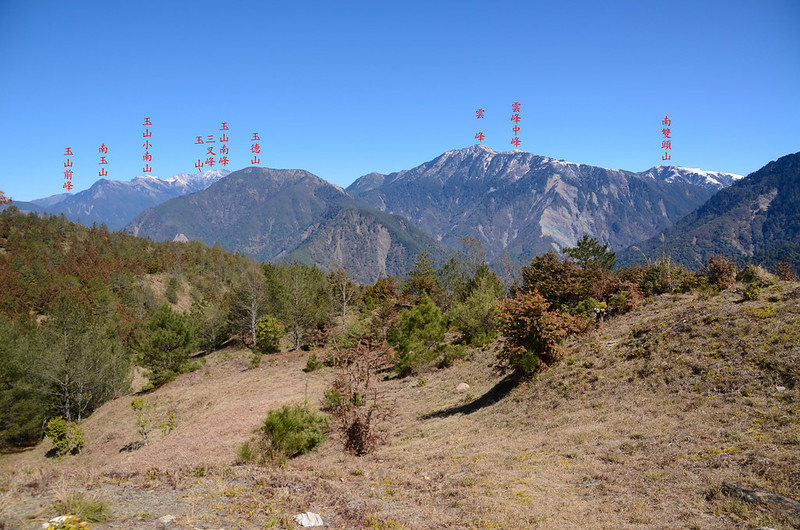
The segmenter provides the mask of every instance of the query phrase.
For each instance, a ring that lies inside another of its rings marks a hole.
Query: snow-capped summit
[[[654,168],[642,173],[580,164],[518,150],[499,152],[481,144],[449,151],[411,169],[385,175],[372,173],[357,180],[346,190],[352,195],[385,212],[404,216],[437,239],[454,249],[460,248],[462,237],[468,235],[481,241],[490,258],[498,257],[506,249],[513,255],[531,256],[553,249],[574,246],[584,233],[609,243],[613,249],[621,249],[656,233],[702,204],[715,192],[741,177],[724,173],[669,167]]]
[[[738,180],[745,177],[741,175],[719,172],[707,171],[696,168],[690,168],[675,166],[657,166],[637,174],[645,178],[650,178],[671,183],[680,182],[684,182],[704,187],[709,189],[718,190],[729,186]]]
[[[497,152],[488,146],[480,143],[479,144],[475,144],[468,148],[466,149],[468,150],[477,151],[475,152],[483,151],[491,153],[495,153]]]
[[[223,169],[218,170],[211,170],[195,174],[181,173],[164,180],[163,181],[182,185],[192,188],[197,188],[192,191],[198,191],[206,188],[218,180],[231,173],[230,171]]]
[[[49,213],[57,214],[64,213],[69,219],[86,224],[96,222],[100,224],[104,223],[112,230],[121,229],[132,219],[144,210],[162,203],[173,198],[203,190],[227,175],[230,171],[222,169],[193,174],[181,173],[166,179],[153,175],[139,175],[128,181],[101,179],[95,182],[89,189],[65,197],[57,201],[43,200],[43,209]]]

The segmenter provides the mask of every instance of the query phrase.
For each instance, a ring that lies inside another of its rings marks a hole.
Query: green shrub
[[[255,444],[255,450],[259,456],[259,460],[263,461],[268,459],[281,464],[288,458],[293,458],[315,449],[325,438],[327,419],[324,415],[314,411],[303,405],[285,405],[280,409],[270,410],[262,427],[258,430]],[[241,458],[243,449],[239,448]],[[252,447],[246,451],[254,451]]]
[[[396,357],[394,367],[395,372],[401,377],[406,377],[419,371],[421,362],[423,356],[413,349],[409,349],[408,351]],[[430,358],[427,354],[423,357]]]
[[[156,424],[155,415],[155,411],[156,403],[147,398],[134,398],[130,405],[134,412],[136,417],[138,431],[142,438],[144,445],[149,445],[149,434],[154,429]]]
[[[107,502],[91,498],[80,492],[71,492],[65,495],[59,495],[52,505],[53,510],[62,514],[70,514],[89,522],[104,522],[109,520],[111,516],[111,511]],[[76,528],[84,528],[85,526],[78,525]],[[63,528],[57,526],[53,528]]]
[[[158,427],[161,432],[163,437],[167,436],[169,433],[177,427],[177,420],[175,417],[174,412],[170,411],[166,417],[159,423]]]
[[[147,374],[151,388],[160,386],[174,379],[178,374],[183,373],[196,369],[198,365],[190,360],[190,356],[199,344],[194,324],[189,316],[175,311],[165,304],[156,310],[142,327],[140,334],[140,359],[143,366],[149,370]]]
[[[736,280],[748,284],[754,284],[758,287],[766,287],[775,284],[775,277],[760,266],[749,264],[737,273]]]
[[[171,276],[168,283],[165,293],[166,299],[172,304],[176,304],[178,300],[177,290],[178,286],[178,282],[177,277]]]
[[[743,301],[750,301],[758,299],[760,295],[760,286],[756,283],[749,283],[743,292]]]
[[[452,366],[456,360],[460,360],[465,358],[467,354],[467,348],[463,345],[447,344],[440,347],[440,357],[437,366],[440,368],[447,368]]]
[[[471,292],[463,302],[457,302],[447,314],[454,328],[462,333],[462,340],[468,344],[479,346],[485,346],[494,340],[498,333],[498,327],[499,311],[497,303],[501,295],[498,290],[488,286],[479,285]]]
[[[304,370],[306,372],[312,372],[322,367],[324,363],[318,360],[316,354],[313,353],[308,356],[306,366]]]
[[[261,365],[263,355],[258,352],[254,352],[250,360],[247,365],[247,369],[252,370],[257,368]]]
[[[285,332],[283,325],[276,318],[266,315],[259,319],[256,326],[257,342],[257,347],[259,351],[266,354],[277,353],[280,349],[280,340],[283,336]]]
[[[590,297],[579,302],[571,313],[577,316],[589,317],[594,318],[595,316],[595,309],[605,309],[609,306],[604,302],[600,302],[593,298]]]
[[[697,282],[695,275],[688,271],[681,265],[673,261],[668,257],[662,257],[648,264],[645,269],[642,279],[641,288],[644,293],[649,296],[667,293],[685,292],[691,289]]]
[[[240,445],[238,451],[237,458],[235,462],[236,465],[243,465],[252,463],[256,461],[257,457],[257,453],[253,445],[250,441],[246,441]]]
[[[48,421],[44,432],[46,437],[50,440],[54,447],[56,456],[60,458],[68,454],[79,454],[85,442],[85,437],[82,428],[75,423],[69,422],[63,418],[57,417]]]
[[[143,445],[149,445],[150,440],[149,436],[152,431],[156,429],[161,430],[162,438],[166,436],[177,427],[177,421],[173,412],[164,415],[163,413],[159,414],[157,408],[157,403],[148,398],[140,397],[132,400],[130,405],[135,414],[139,434],[142,436]]]

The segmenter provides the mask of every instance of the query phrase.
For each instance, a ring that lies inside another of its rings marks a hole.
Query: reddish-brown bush
[[[784,281],[798,281],[798,276],[792,264],[784,261],[776,264],[775,271],[776,276],[780,279]]]
[[[706,276],[711,284],[716,286],[723,290],[728,288],[734,284],[736,279],[737,269],[736,265],[734,261],[721,255],[717,254],[708,259],[708,264],[703,268],[703,272]]]
[[[505,345],[497,355],[501,369],[514,371],[524,376],[528,376],[541,369],[558,361],[563,353],[561,342],[568,336],[588,329],[583,321],[569,315],[564,315],[548,310],[550,305],[545,297],[534,291],[533,293],[519,293],[514,299],[506,299],[500,304],[501,316],[501,324],[505,341]]]
[[[584,271],[574,264],[566,260],[560,260],[552,250],[544,255],[538,256],[522,269],[523,287],[526,292],[536,292],[549,302],[549,308],[557,309],[563,306],[573,306],[592,295],[592,284]]]

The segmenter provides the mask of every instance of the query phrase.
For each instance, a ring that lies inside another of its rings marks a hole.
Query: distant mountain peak
[[[479,152],[486,152],[494,154],[497,154],[497,152],[491,148],[483,144],[478,143],[480,144],[475,144],[465,149],[466,151]]]
[[[661,165],[636,174],[644,178],[650,178],[670,183],[680,182],[684,182],[710,189],[717,190],[730,186],[735,182],[745,177],[740,175],[722,172],[707,171],[696,168],[691,168],[676,166],[665,166]]]
[[[229,174],[229,170],[221,169],[192,174],[182,173],[166,179],[153,175],[138,175],[128,181],[118,180],[100,179],[93,183],[90,188],[71,195],[54,196],[36,201],[43,210],[55,214],[63,213],[72,220],[88,224],[93,222],[104,223],[113,230],[119,229],[144,210],[173,198],[203,190]]]
[[[641,174],[619,169],[609,169],[542,156],[518,149],[499,153],[484,144],[476,144],[465,148],[450,150],[414,168],[386,175],[372,173],[357,180],[347,188],[348,192],[379,210],[404,217],[453,249],[459,248],[460,238],[468,234],[481,240],[490,257],[497,257],[505,250],[517,255],[530,256],[554,248],[573,246],[582,234],[590,234],[618,249],[646,238],[685,215],[708,199],[716,190],[731,183],[735,176],[677,168],[655,168]]]
[[[193,174],[183,173],[177,174],[165,179],[161,179],[167,182],[179,182],[183,183],[196,182],[206,182],[210,180],[216,181],[226,176],[232,172],[224,169],[218,170],[210,170]]]
[[[694,169],[663,166],[652,168],[650,172],[660,171],[665,174],[688,170],[715,180],[722,174],[737,178],[735,183],[720,190],[698,209],[683,218],[660,234],[636,244],[637,249],[629,249],[620,254],[618,263],[628,263],[638,260],[642,254],[649,259],[666,252],[675,260],[691,268],[695,268],[704,263],[715,253],[738,259],[766,263],[784,260],[799,264],[800,230],[797,213],[800,207],[800,153],[793,153],[771,162],[744,178],[734,175],[700,171]]]
[[[487,146],[482,144],[475,144],[468,147],[449,150],[440,155],[435,159],[444,159],[457,158],[462,159],[471,156],[488,156],[492,157],[500,153]]]
[[[72,196],[72,193],[60,193],[43,198],[30,201],[32,203],[39,206],[46,207],[52,206],[58,203],[63,201]]]

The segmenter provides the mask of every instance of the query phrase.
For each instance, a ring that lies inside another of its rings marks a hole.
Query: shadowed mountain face
[[[143,236],[158,240],[170,240],[180,233],[192,240],[202,240],[209,244],[218,242],[224,247],[264,260],[276,259],[294,249],[304,238],[304,232],[336,201],[348,198],[346,192],[304,170],[280,170],[252,167],[235,172],[202,192],[177,198],[144,212],[133,220],[126,228],[135,235]]]
[[[620,255],[619,263],[627,263],[645,256],[652,258],[664,253],[689,267],[696,268],[718,253],[731,257],[769,263],[784,259],[800,267],[800,169],[800,152],[776,160],[719,192],[699,208],[663,232],[663,243],[660,234],[636,245],[637,249],[629,249]]]
[[[424,251],[436,262],[442,262],[448,254],[446,248],[404,218],[377,211],[355,200],[343,201],[330,209],[310,232],[309,237],[287,256],[287,261],[298,261],[308,264],[319,264],[326,270],[341,264],[353,277],[372,283],[379,277],[393,275],[403,275],[413,268],[417,255]]]
[[[231,172],[225,170],[216,170],[194,175],[179,174],[164,180],[154,176],[141,176],[128,181],[121,181],[102,179],[97,181],[87,190],[73,194],[61,194],[25,203],[15,203],[23,211],[45,212],[58,215],[63,213],[68,219],[87,225],[104,223],[112,230],[120,230],[136,216],[147,209],[173,198],[202,190]]]
[[[683,168],[659,167],[640,173],[576,164],[519,151],[498,153],[483,145],[476,145],[469,148],[449,151],[431,161],[412,169],[386,175],[374,173],[362,177],[347,188],[348,192],[379,210],[403,216],[449,247],[459,249],[461,236],[471,235],[481,240],[490,257],[496,257],[505,250],[524,259],[551,249],[573,246],[583,233],[608,242],[613,249],[620,249],[652,236],[704,203],[720,187],[737,179],[737,175],[717,174]]]
[[[443,258],[445,251],[441,245],[402,218],[373,210],[360,201],[353,200],[345,191],[306,171],[300,170],[283,170],[251,167],[233,173],[203,191],[174,199],[144,212],[128,225],[127,230],[137,235],[159,240],[171,240],[180,235],[192,240],[202,240],[208,244],[219,243],[225,248],[243,253],[263,261],[296,260],[328,269],[342,264],[354,278],[370,282],[384,275],[405,273],[418,253],[425,250],[435,258]]]

